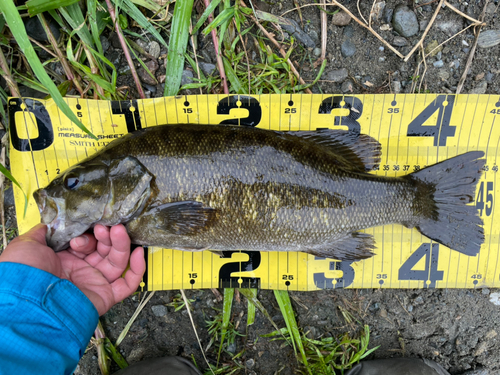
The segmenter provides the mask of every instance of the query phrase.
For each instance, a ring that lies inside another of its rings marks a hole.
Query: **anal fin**
[[[365,259],[372,257],[374,255],[373,251],[376,247],[373,235],[359,232],[353,232],[347,236],[329,244],[328,244],[323,248],[318,248],[310,249],[308,252],[316,256],[337,259],[343,261],[353,261]]]

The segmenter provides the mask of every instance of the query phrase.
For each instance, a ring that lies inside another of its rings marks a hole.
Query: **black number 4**
[[[407,136],[412,137],[434,137],[434,146],[446,146],[447,137],[454,137],[456,127],[450,125],[450,122],[454,104],[455,96],[439,95],[436,99],[425,108],[408,126]],[[436,125],[422,125],[437,111],[439,110]],[[447,105],[443,105],[446,100]]]
[[[405,262],[399,269],[399,280],[413,280],[424,281],[424,288],[435,288],[436,281],[443,280],[444,272],[437,269],[439,254],[439,244],[432,244],[432,255],[430,243],[423,243]],[[425,270],[414,270],[413,267],[425,256]],[[431,283],[427,283],[428,280]]]
[[[476,202],[476,207],[479,211],[479,215],[482,216],[484,208],[486,216],[490,216],[492,212],[493,206],[493,183],[494,182],[490,181],[486,183],[486,193],[485,195],[484,188],[484,182],[481,182],[478,191]],[[486,194],[486,204],[484,198]]]

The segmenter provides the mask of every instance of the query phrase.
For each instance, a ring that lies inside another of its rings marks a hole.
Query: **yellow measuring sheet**
[[[62,114],[52,100],[25,99],[9,98],[11,171],[29,197],[28,213],[23,219],[24,197],[21,191],[14,187],[19,230],[22,234],[41,220],[32,193],[37,189],[43,187],[64,170],[91,155],[114,139],[134,130],[162,124],[189,123],[215,124],[226,123],[254,126],[267,129],[294,131],[321,128],[348,129],[370,135],[382,143],[382,161],[373,173],[388,176],[404,175],[464,152],[478,150],[485,151],[487,160],[482,177],[477,186],[475,205],[484,221],[485,241],[478,256],[470,257],[451,250],[424,237],[418,231],[394,224],[364,230],[375,237],[377,249],[374,258],[356,262],[340,262],[295,252],[260,252],[228,251],[221,257],[210,252],[189,252],[149,248],[147,252],[147,270],[144,280],[145,290],[195,289],[225,287],[257,287],[265,289],[312,290],[335,288],[467,288],[500,286],[500,210],[496,209],[498,192],[497,180],[500,133],[500,95],[442,95],[430,94],[408,95],[289,95],[225,95],[182,96],[130,101],[98,101],[67,98],[67,102],[85,126],[100,139],[95,141],[82,132]]]

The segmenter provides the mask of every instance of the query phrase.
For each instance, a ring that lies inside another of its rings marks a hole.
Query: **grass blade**
[[[255,320],[256,312],[256,306],[249,300],[248,299],[248,303],[247,322],[247,327],[253,324],[254,324]],[[253,296],[255,299],[257,296],[257,290],[256,288],[247,289],[249,290],[249,291]]]
[[[54,101],[60,110],[83,131],[97,141],[97,137],[93,134],[80,122],[75,114],[71,110],[59,92],[55,84],[46,72],[35,51],[29,39],[20,15],[12,1],[0,1],[0,8],[16,41],[29,63],[33,71],[39,80],[48,90]]]
[[[307,359],[302,341],[298,326],[296,321],[292,305],[287,291],[275,290],[274,291],[275,296],[283,316],[289,332],[292,337],[293,346],[295,351],[297,346],[301,354],[303,363],[307,370],[312,375],[308,365]]]
[[[130,328],[135,320],[147,303],[153,296],[155,293],[153,290],[147,297],[145,296],[136,309],[136,310],[125,327],[120,334],[114,346],[116,347],[120,345],[120,344],[126,336]]]
[[[85,24],[85,20],[81,10],[78,4],[73,4],[67,7],[62,7],[58,10],[71,27],[72,30],[76,31],[77,34],[87,46],[94,47],[93,40],[88,29]]]
[[[189,35],[190,19],[194,0],[177,0],[175,6],[172,21],[170,43],[167,60],[166,74],[164,96],[172,96],[177,94],[180,87],[185,58],[184,55],[186,51]]]
[[[112,0],[116,7],[120,6],[125,13],[126,13],[143,28],[148,32],[154,36],[158,41],[166,47],[168,47],[168,45],[158,31],[154,27],[152,24],[136,6],[129,0]],[[180,1],[181,3],[187,0],[178,0],[176,4]],[[193,1],[189,0],[191,4],[190,8],[191,10]],[[190,18],[190,13],[188,18]],[[172,35],[174,35],[172,31]],[[188,23],[189,26],[189,20]]]
[[[194,35],[203,24],[209,16],[215,9],[219,4],[221,0],[212,0],[201,16],[194,28],[193,27],[192,34]]]
[[[17,181],[13,176],[10,171],[5,168],[1,163],[0,166],[0,172],[3,174],[20,189],[24,196],[25,202],[24,213],[23,218],[25,217],[27,210],[28,202],[27,197],[25,193],[22,188]]]
[[[25,3],[29,14],[32,17],[40,13],[50,10],[56,9],[60,7],[63,7],[71,5],[79,1],[80,0],[60,0],[56,1],[50,0],[30,0]]]
[[[228,79],[231,84],[231,88],[238,94],[245,94],[245,90],[241,82],[232,67],[228,60],[224,57],[222,57],[225,72]]]
[[[104,346],[106,350],[106,351],[109,355],[118,365],[121,369],[128,367],[128,364],[125,359],[122,355],[115,347],[107,337],[105,338],[104,339]]]
[[[232,304],[234,296],[235,288],[224,288],[224,295],[222,316],[221,337],[221,342],[219,348],[217,362],[217,367],[218,365],[222,348],[225,337],[226,336],[229,323],[231,316]]]
[[[234,8],[232,7],[230,8],[224,9],[203,31],[203,34],[206,35],[209,33],[218,26],[231,19],[234,17]],[[222,37],[218,39],[222,40]]]

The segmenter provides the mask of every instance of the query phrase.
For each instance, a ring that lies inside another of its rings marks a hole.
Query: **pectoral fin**
[[[310,249],[308,252],[316,256],[330,258],[347,261],[353,261],[370,258],[375,254],[371,251],[375,249],[375,242],[373,236],[365,233],[355,232],[347,236],[329,244],[323,248],[318,248]]]
[[[153,223],[157,228],[175,235],[185,235],[194,234],[207,229],[212,223],[215,217],[216,210],[210,207],[203,206],[203,203],[195,201],[183,201],[179,202],[168,203],[153,207],[141,215],[140,220],[146,220],[148,224]]]

